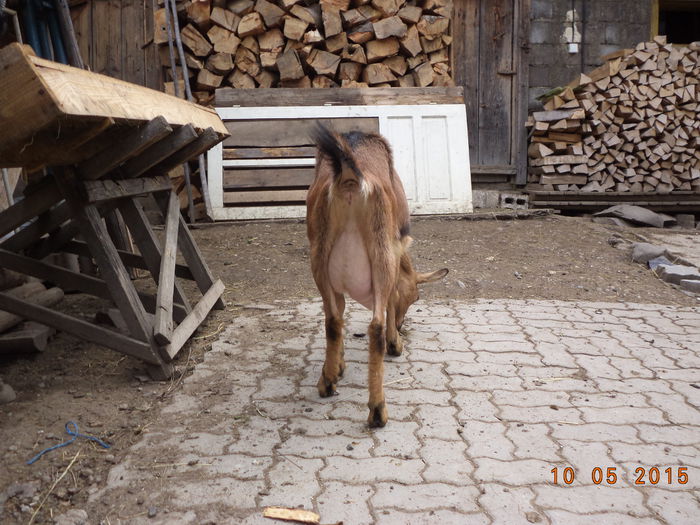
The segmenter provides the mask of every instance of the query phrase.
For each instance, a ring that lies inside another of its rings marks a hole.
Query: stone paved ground
[[[319,399],[315,385],[321,370],[324,342],[319,302],[277,304],[270,310],[247,311],[220,338],[143,437],[110,472],[107,488],[92,497],[91,517],[111,523],[273,523],[260,515],[267,505],[300,506],[320,512],[323,523],[376,524],[696,524],[700,517],[700,309],[653,305],[496,300],[415,305],[409,315],[406,351],[402,357],[386,359],[385,378],[390,420],[385,429],[366,429],[366,337],[353,337],[365,331],[369,313],[350,307],[346,353],[348,368],[335,398]],[[617,478],[595,485],[591,478],[597,467]],[[568,486],[563,481],[565,467],[573,467],[576,479]],[[105,496],[118,497],[121,507],[107,508]],[[643,469],[642,485],[635,483],[637,468]],[[145,517],[149,506],[158,512],[154,518]]]

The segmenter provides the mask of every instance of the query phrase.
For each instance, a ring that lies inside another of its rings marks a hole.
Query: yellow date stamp
[[[640,466],[634,469],[633,478],[634,485],[672,485],[676,484],[683,485],[687,484],[689,480],[687,471],[688,467],[679,466],[659,467],[644,467]],[[595,467],[591,469],[590,473],[585,472],[584,475],[589,474],[592,482],[596,485],[616,485],[620,479],[620,474],[617,467]],[[568,466],[566,467],[554,467],[549,471],[553,476],[552,482],[556,485],[561,484],[570,485],[574,483],[578,472],[572,467]]]

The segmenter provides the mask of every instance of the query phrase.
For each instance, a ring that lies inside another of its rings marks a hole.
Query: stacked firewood
[[[440,86],[453,85],[450,73],[450,20],[454,0],[235,0],[228,3],[222,0],[190,0],[187,5],[180,35],[187,54],[187,61],[198,100],[206,102],[217,87],[251,88],[290,87],[307,88],[335,87]],[[156,43],[167,43],[164,9],[156,13]],[[162,47],[164,65],[169,64],[168,45]]]
[[[606,56],[604,64],[587,75],[582,74],[565,88],[556,90],[545,102],[544,110],[531,115],[528,122],[533,132],[528,150],[529,162],[529,182],[544,185],[543,190],[603,192],[607,191],[626,192],[669,193],[673,191],[700,191],[700,42],[684,47],[676,47],[666,43],[666,37],[660,36],[649,42],[640,43],[634,50],[626,49]]]

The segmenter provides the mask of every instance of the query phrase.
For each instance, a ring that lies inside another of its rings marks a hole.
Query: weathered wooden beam
[[[213,129],[210,128],[206,130],[194,140],[167,158],[149,171],[146,175],[154,175],[167,172],[189,160],[194,158],[210,149],[214,145],[219,142],[219,137]]]
[[[225,288],[222,280],[217,280],[204,294],[202,298],[187,317],[173,332],[170,344],[165,349],[171,359],[174,358],[211,310],[219,300]]]
[[[83,181],[86,196],[88,201],[93,203],[127,197],[132,197],[149,193],[161,191],[168,191],[172,189],[172,184],[168,175],[161,175],[147,178],[143,177],[132,179],[89,181]]]
[[[12,251],[19,251],[27,248],[38,241],[43,234],[58,229],[66,221],[71,218],[71,210],[67,203],[63,202],[61,204],[40,214],[33,222],[0,244],[1,248]]]
[[[15,203],[15,204],[0,213],[0,237],[1,237],[47,210],[62,199],[61,195],[58,191],[57,186],[53,180],[45,179],[35,191],[31,193],[24,199]]]
[[[164,117],[160,116],[143,125],[125,133],[119,142],[101,151],[79,165],[77,170],[82,179],[96,179],[101,177],[129,159],[141,154],[144,150],[172,133],[172,129]]]
[[[152,364],[160,364],[161,362],[153,352],[149,344],[140,341],[132,338],[56,311],[53,309],[29,303],[0,292],[0,309],[10,312],[14,314],[52,327],[91,342],[111,348],[125,354],[133,356]]]
[[[167,213],[165,220],[165,238],[161,257],[156,304],[156,308],[154,328],[154,338],[159,344],[164,345],[171,343],[171,336],[173,332],[173,322],[172,317],[173,297],[175,281],[175,268],[177,252],[177,238],[180,214],[179,201],[175,192],[170,192]]]
[[[166,137],[149,147],[138,156],[128,161],[114,173],[124,178],[131,178],[139,176],[161,163],[170,157],[176,152],[193,141],[199,136],[191,125],[187,125],[181,127]]]

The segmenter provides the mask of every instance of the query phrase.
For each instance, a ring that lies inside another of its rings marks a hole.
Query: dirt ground
[[[16,401],[0,406],[0,523],[53,523],[53,518],[73,508],[90,510],[86,499],[103,485],[108,469],[122,460],[130,444],[158,418],[159,406],[180,387],[180,379],[159,383],[149,381],[141,362],[62,334],[57,336],[43,354],[15,357],[0,356],[0,375],[17,393]],[[609,229],[583,218],[551,217],[514,221],[470,221],[447,218],[414,219],[412,235],[416,238],[412,250],[415,265],[420,272],[445,267],[451,271],[445,280],[423,291],[423,298],[468,300],[477,298],[534,299],[651,303],[696,306],[699,301],[656,279],[649,270],[630,261],[629,251],[621,249],[620,239],[637,240],[644,230]],[[303,222],[215,224],[194,229],[195,236],[214,274],[225,281],[227,309],[211,314],[193,340],[177,358],[179,373],[191,371],[220,331],[242,311],[253,312],[262,305],[280,299],[306,299],[317,295],[310,273],[304,223]],[[82,433],[98,436],[113,445],[108,451],[84,439],[47,454],[31,466],[25,462],[41,450],[66,440],[65,422],[76,421]],[[80,295],[69,295],[61,307],[90,319],[102,302]]]

